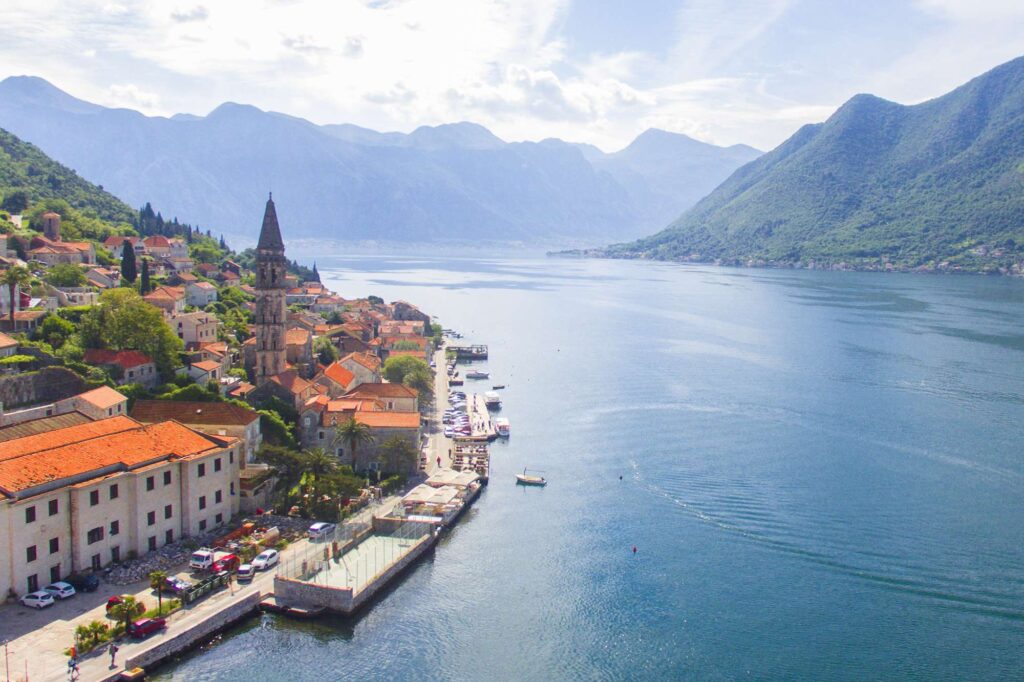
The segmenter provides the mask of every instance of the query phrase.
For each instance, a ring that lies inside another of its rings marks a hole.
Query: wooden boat
[[[535,475],[529,475],[526,468],[522,474],[516,474],[516,480],[518,485],[533,486],[545,486],[547,482],[544,477]]]
[[[465,373],[465,377],[469,379],[488,379],[490,375],[486,372],[478,370],[470,370]]]

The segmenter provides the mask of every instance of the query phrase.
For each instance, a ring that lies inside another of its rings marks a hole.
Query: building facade
[[[287,369],[286,316],[286,294],[288,287],[286,280],[286,259],[275,207],[271,196],[267,202],[256,254],[256,275],[255,334],[256,343],[254,372],[256,385],[260,386]]]

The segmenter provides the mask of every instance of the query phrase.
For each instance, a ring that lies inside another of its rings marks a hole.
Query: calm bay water
[[[205,649],[161,670],[160,680],[515,679],[1022,679],[1024,663],[1024,282],[1001,279],[742,270],[609,261],[390,257],[324,259],[317,259],[326,283],[346,297],[371,294],[414,302],[471,340],[490,344],[490,383],[505,383],[503,414],[512,420],[513,437],[494,448],[491,485],[465,520],[393,590],[360,619],[312,623],[256,617]],[[551,483],[543,490],[516,488],[512,474],[526,466],[543,470]]]

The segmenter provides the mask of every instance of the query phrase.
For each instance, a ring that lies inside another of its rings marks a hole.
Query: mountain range
[[[956,269],[1024,274],[1024,56],[997,67],[941,97],[908,107],[869,95],[856,95],[823,123],[804,126],[783,144],[734,172],[728,179],[665,229],[653,236],[588,253],[607,256],[737,264],[886,269]]]
[[[538,142],[506,143],[481,126],[467,122],[419,128],[410,133],[383,133],[348,124],[326,125],[228,102],[204,116],[149,117],[132,110],[107,108],[75,98],[40,78],[21,76],[0,81],[0,126],[41,148],[45,153],[133,205],[151,201],[165,212],[214,232],[255,237],[260,209],[268,191],[273,189],[289,238],[329,238],[334,240],[591,243],[634,238],[662,227],[761,152],[743,145],[722,148],[661,130],[648,130],[620,152],[607,154],[591,146],[549,139]]]

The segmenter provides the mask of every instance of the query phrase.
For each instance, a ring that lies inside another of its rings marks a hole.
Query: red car
[[[236,571],[241,562],[237,556],[233,554],[227,554],[214,562],[212,568],[212,572],[216,574],[225,571],[232,572]]]
[[[110,611],[114,606],[123,602],[125,597],[132,596],[134,595],[120,595],[118,596],[113,596],[108,599],[106,605],[106,610]]]
[[[129,625],[127,631],[130,636],[137,638],[144,638],[166,627],[166,619],[159,617],[155,618],[146,618],[135,621]]]

